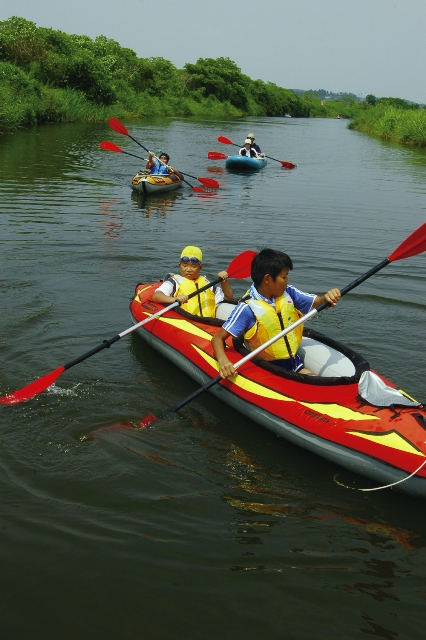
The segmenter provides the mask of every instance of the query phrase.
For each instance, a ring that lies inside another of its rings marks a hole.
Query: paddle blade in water
[[[216,180],[208,178],[203,177],[199,177],[198,180],[200,183],[207,187],[214,188],[219,188],[220,185],[219,184]]]
[[[426,222],[425,222],[401,243],[388,258],[390,262],[399,260],[414,256],[426,251]]]
[[[112,116],[109,120],[109,126],[116,132],[120,134],[128,136],[130,135],[126,128],[125,127],[120,121],[113,117]]]
[[[123,153],[123,150],[115,144],[108,141],[104,141],[100,143],[100,147],[102,148],[110,151]]]
[[[38,379],[26,386],[12,393],[0,398],[0,402],[4,404],[16,404],[30,399],[45,390],[54,383],[57,378],[65,371],[65,367],[61,366],[54,371]]]
[[[228,267],[227,272],[229,277],[236,278],[248,278],[251,274],[251,265],[254,258],[258,254],[254,251],[250,250],[246,250],[237,256],[233,259]]]
[[[142,419],[139,424],[138,427],[139,428],[146,428],[152,424],[152,422],[156,421],[158,417],[153,414],[149,414],[149,415]]]
[[[213,160],[220,160],[228,158],[228,155],[218,152],[208,152],[208,159]]]
[[[290,169],[292,169],[296,167],[297,166],[293,163],[288,161],[280,161],[283,167]]]
[[[203,188],[192,186],[193,191],[200,193],[206,193]]]
[[[218,139],[219,142],[223,144],[231,145],[235,144],[228,138],[223,136],[219,136]]]

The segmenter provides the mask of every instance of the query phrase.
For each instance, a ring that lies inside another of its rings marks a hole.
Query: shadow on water
[[[131,200],[143,213],[147,217],[152,215],[156,215],[159,217],[167,217],[170,208],[178,204],[180,200],[184,197],[180,190],[166,194],[145,194],[132,190],[131,193]]]

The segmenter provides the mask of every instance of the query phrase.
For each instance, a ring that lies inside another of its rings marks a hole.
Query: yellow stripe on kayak
[[[352,421],[381,420],[376,416],[372,416],[361,413],[340,405],[332,403],[311,403],[299,401],[293,398],[280,393],[242,376],[238,374],[228,379],[240,388],[254,395],[270,399],[279,400],[285,402],[296,402],[301,405],[334,419],[340,419],[348,421]],[[218,372],[219,366],[218,361],[193,344],[192,345],[199,355],[207,362]]]
[[[166,318],[163,316],[159,316],[157,320],[173,326],[178,329],[186,332],[198,337],[211,341],[212,335],[188,321],[184,319]],[[144,312],[144,315],[149,316],[154,315],[150,313]]]
[[[364,433],[355,431],[348,431],[349,434],[366,439],[373,442],[395,449],[424,457],[425,454],[416,448],[410,445],[407,441],[394,431],[388,432],[381,435]]]
[[[138,290],[137,294],[135,296],[134,300],[141,302],[141,301],[140,297],[139,297],[142,292],[150,288],[153,285],[147,285],[147,286],[143,288]]]
[[[406,397],[412,401],[416,403],[418,401],[415,399],[402,389],[398,389],[399,392]]]

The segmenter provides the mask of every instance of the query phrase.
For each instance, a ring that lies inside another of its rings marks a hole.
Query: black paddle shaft
[[[341,291],[341,296],[343,296],[350,291],[383,268],[389,264],[390,264],[390,260],[387,258],[377,265],[345,287]],[[317,314],[331,305],[327,302],[324,302],[316,308]]]
[[[101,344],[89,351],[64,365],[64,369],[66,370],[76,365],[95,354],[102,350],[106,348],[110,348],[111,345],[120,339],[120,334],[118,334],[112,338],[108,340],[104,340]]]
[[[110,348],[110,346],[120,339],[122,335],[118,334],[110,339],[104,341],[96,347],[75,359],[64,365],[64,369],[66,370],[76,365],[95,354],[106,348]],[[189,293],[188,299],[196,296],[200,293],[214,286],[222,281],[221,277],[213,281],[206,284],[205,286],[190,294]]]

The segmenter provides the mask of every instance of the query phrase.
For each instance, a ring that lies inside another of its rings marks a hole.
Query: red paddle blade
[[[130,135],[126,128],[125,127],[120,121],[113,117],[112,116],[109,120],[109,126],[116,132],[120,134],[128,136]]]
[[[12,393],[0,398],[0,402],[4,404],[16,404],[30,399],[45,390],[54,383],[57,378],[65,371],[65,367],[61,366],[52,372],[38,379],[26,386]]]
[[[122,149],[113,143],[106,141],[104,141],[100,143],[100,147],[107,150],[117,152],[123,152]]]
[[[207,193],[204,190],[204,189],[198,187],[192,186],[193,191],[200,193]]]
[[[228,158],[229,157],[225,154],[218,152],[208,152],[208,159],[215,160],[220,160]]]
[[[207,187],[214,188],[219,188],[220,185],[219,185],[218,181],[217,181],[213,179],[203,177],[199,177],[198,180],[200,183]]]
[[[426,251],[426,222],[425,222],[401,243],[388,258],[390,262],[399,260],[414,256]]]
[[[296,167],[297,166],[293,163],[288,161],[280,161],[283,167],[290,169],[292,169]]]
[[[250,250],[246,250],[234,258],[229,265],[227,271],[229,277],[236,278],[248,278],[251,274],[251,265],[253,260],[257,254],[255,251]]]
[[[138,427],[139,428],[147,428],[153,422],[157,420],[157,416],[156,416],[153,414],[149,414],[149,415],[142,419],[139,424]]]
[[[235,144],[228,138],[223,136],[219,136],[218,139],[219,142],[223,144],[231,145]]]

